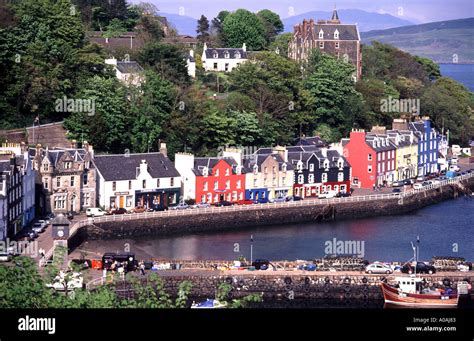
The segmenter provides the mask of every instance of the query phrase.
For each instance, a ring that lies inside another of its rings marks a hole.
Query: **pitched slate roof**
[[[368,133],[366,135],[366,143],[377,152],[382,152],[396,149],[396,146],[389,140],[384,146],[381,142],[380,145],[375,144],[375,147],[373,143],[374,142],[378,140],[386,140],[388,136],[384,134],[384,135],[380,134]]]
[[[209,175],[213,175],[212,170],[212,168],[216,166],[219,161],[223,160],[229,164],[232,168],[234,173],[236,172],[236,168],[238,165],[237,161],[232,157],[226,157],[222,158],[214,157],[205,157],[201,158],[195,158],[194,161],[194,165],[193,172],[198,176],[202,176],[204,168],[208,167],[208,173]]]
[[[309,146],[315,146],[322,147],[327,146],[327,143],[318,136],[314,136],[312,137],[302,137],[297,139],[296,141],[296,145]]]
[[[319,33],[321,29],[323,33],[323,40],[334,40],[334,32],[337,30],[339,33],[339,40],[359,40],[359,36],[357,26],[353,24],[321,24],[317,23],[319,24],[315,24],[315,28],[314,30],[316,34],[317,39],[319,40]]]
[[[122,73],[138,73],[143,72],[143,68],[135,61],[124,62],[122,61],[117,61],[117,69]]]
[[[245,51],[241,48],[207,48],[205,52],[206,54],[206,58],[210,59],[214,59],[213,55],[215,51],[217,54],[217,58],[220,59],[225,59],[225,54],[226,50],[229,54],[229,59],[235,59],[236,57],[236,53],[239,52],[240,54],[240,58],[238,59],[247,59],[247,52]]]
[[[253,172],[253,168],[255,164],[259,167],[263,164],[262,163],[266,161],[268,157],[271,157],[278,163],[279,167],[279,171],[282,171],[282,167],[285,162],[281,155],[277,153],[269,153],[265,154],[261,153],[254,153],[252,158],[246,159],[244,160],[243,164],[244,168],[244,172]],[[287,168],[287,170],[293,170],[294,168],[291,162],[286,162]]]
[[[136,179],[137,173],[137,168],[139,168],[142,160],[146,160],[148,167],[148,171],[153,178],[176,177],[181,176],[178,172],[171,161],[161,153],[144,153],[142,154],[131,154],[127,155],[123,154],[109,155],[96,155],[93,162],[106,181],[115,181]]]
[[[325,157],[321,149],[322,148],[318,148],[313,151],[309,152],[293,152],[288,154],[289,160],[295,165],[301,160],[306,168],[309,159],[314,155],[319,159],[320,167],[322,167],[322,163],[326,160],[330,161],[329,162],[330,168],[334,167],[338,167],[337,162],[340,159],[342,159],[344,163],[344,167],[350,167],[350,166],[346,158],[343,156],[336,150],[327,149]]]

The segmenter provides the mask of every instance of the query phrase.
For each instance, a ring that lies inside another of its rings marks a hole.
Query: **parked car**
[[[421,182],[425,181],[426,178],[423,176],[418,176],[416,179],[417,182]]]
[[[192,206],[192,208],[209,208],[212,206],[209,203],[205,202],[200,202],[202,203],[198,203]]]
[[[411,185],[415,183],[416,182],[412,179],[407,179],[403,181],[403,184],[406,185]]]
[[[181,203],[177,204],[179,205],[169,207],[170,210],[184,210],[189,208],[191,207],[187,204],[183,202]]]
[[[12,259],[12,255],[8,253],[2,252],[0,254],[0,262],[7,262],[11,260]]]
[[[224,200],[218,202],[217,203],[216,201],[215,206],[219,207],[226,206],[231,206],[235,205],[231,202]]]
[[[459,172],[460,170],[459,166],[455,165],[450,165],[449,167],[449,171]]]
[[[328,199],[336,197],[336,196],[338,192],[333,190],[331,190],[319,194],[318,197],[320,199]]]
[[[417,262],[416,267],[416,273],[424,273],[431,274],[436,273],[436,268],[423,262]],[[415,271],[415,266],[412,265],[407,263],[402,267],[401,272],[404,273],[413,274]]]
[[[136,207],[132,210],[134,214],[135,213],[143,213],[147,211],[147,209],[146,208],[141,206],[138,206]]]
[[[287,198],[285,197],[279,197],[277,198],[271,199],[268,201],[272,203],[275,202],[283,202],[287,201]]]
[[[292,201],[299,201],[303,200],[303,198],[299,196],[293,196]]]
[[[365,270],[366,273],[370,274],[374,273],[375,274],[389,274],[393,273],[393,272],[392,268],[388,265],[383,263],[377,262],[375,262],[368,265]]]
[[[42,233],[45,229],[45,225],[41,223],[37,222],[36,224],[35,222],[32,228],[32,230],[36,233]]]
[[[402,192],[401,188],[393,188],[392,193],[401,193]]]
[[[421,189],[423,188],[423,187],[422,183],[416,183],[413,185],[413,189],[418,189],[416,190]]]
[[[87,208],[86,211],[86,216],[89,217],[101,216],[106,215],[106,212],[104,211],[100,208]]]
[[[404,181],[395,181],[392,183],[392,187],[399,187],[404,185]]]
[[[248,199],[244,199],[246,200],[241,200],[236,203],[239,205],[251,205],[257,203],[256,201]]]
[[[46,220],[41,219],[36,222],[40,224],[44,227],[45,227],[49,224]]]
[[[257,259],[252,262],[252,266],[254,266],[256,270],[264,270],[268,269],[270,263],[268,260],[264,259]]]
[[[128,213],[126,209],[124,208],[118,208],[111,211],[112,216],[113,215],[120,214],[124,214]]]
[[[351,193],[343,192],[338,192],[336,195],[336,197],[350,197],[351,195]]]

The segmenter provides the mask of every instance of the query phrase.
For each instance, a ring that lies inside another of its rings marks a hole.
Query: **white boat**
[[[210,309],[227,308],[227,303],[225,302],[221,302],[215,299],[207,299],[207,300],[200,303],[195,303],[194,301],[190,309]]]

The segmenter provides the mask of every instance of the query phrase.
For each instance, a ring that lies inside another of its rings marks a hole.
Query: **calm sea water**
[[[452,78],[457,81],[461,83],[465,86],[471,91],[474,91],[474,64],[439,64],[441,73],[444,76]]]
[[[371,261],[405,261],[411,258],[413,254],[410,243],[420,236],[420,259],[429,260],[433,256],[461,256],[474,261],[474,200],[464,197],[434,205],[406,215],[321,223],[301,224],[248,228],[239,231],[197,234],[167,238],[148,238],[101,241],[86,241],[78,249],[93,252],[99,255],[105,252],[123,250],[126,243],[137,256],[144,259],[161,258],[194,260],[205,259],[234,260],[241,254],[250,259],[250,236],[253,235],[253,258],[265,258],[273,260],[282,260],[311,259],[325,255],[326,243],[334,238],[338,241],[363,241],[364,257]],[[75,256],[79,255],[80,250],[75,250]]]

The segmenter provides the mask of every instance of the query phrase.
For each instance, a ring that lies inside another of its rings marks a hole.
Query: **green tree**
[[[226,46],[236,48],[241,47],[245,43],[249,50],[254,50],[256,51],[264,49],[267,43],[266,40],[266,34],[264,25],[257,15],[249,11],[242,9],[238,9],[238,10],[227,15],[224,20],[223,25],[223,31],[225,43]]]
[[[220,11],[217,16],[213,19],[212,18],[211,27],[211,34],[214,35],[215,39],[215,45],[222,47],[224,47],[225,40],[224,36],[223,27],[223,23],[226,17],[230,12],[228,11]]]
[[[281,20],[279,15],[267,9],[265,9],[258,12],[257,15],[261,20],[263,24],[265,29],[265,33],[267,44],[271,43],[277,35],[284,31],[284,25]]]
[[[289,43],[293,36],[293,34],[291,33],[285,33],[279,35],[275,37],[274,41],[269,45],[268,50],[271,51],[278,52],[278,54],[284,57],[288,57],[288,47]]]
[[[198,18],[198,23],[196,33],[197,31],[197,39],[202,43],[208,42],[209,40],[209,27],[210,29],[209,21],[206,16],[202,15],[201,16],[199,20]]]
[[[118,37],[125,33],[127,31],[122,21],[116,18],[113,18],[109,23],[106,28],[106,32],[102,35],[107,38]]]

